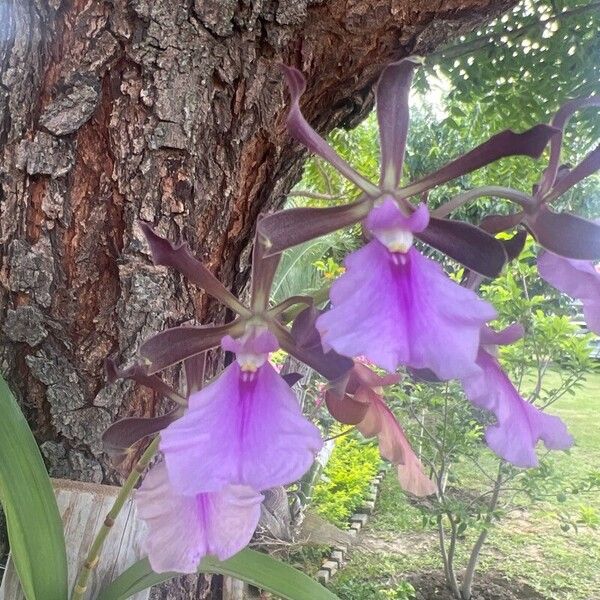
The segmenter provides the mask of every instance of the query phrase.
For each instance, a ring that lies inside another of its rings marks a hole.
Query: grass
[[[511,578],[523,580],[551,599],[562,600],[600,600],[600,530],[593,527],[594,516],[600,515],[600,493],[596,491],[585,495],[552,495],[544,501],[531,505],[520,499],[525,509],[504,519],[491,531],[481,559],[478,576],[488,571],[501,572]],[[355,549],[348,564],[329,584],[342,600],[378,600],[390,597],[390,590],[394,590],[409,573],[422,570],[441,569],[434,530],[422,528],[420,511],[410,504],[390,474],[385,480],[374,518],[367,527],[364,544]],[[549,411],[562,417],[575,439],[575,445],[570,452],[553,452],[549,458],[557,474],[565,481],[580,481],[600,471],[600,374],[592,374],[574,396],[563,396]],[[558,517],[560,513],[572,515],[574,520],[583,514],[589,523],[563,532]],[[458,564],[463,566],[476,533],[467,531],[458,551]],[[478,479],[475,468],[470,478],[475,488]],[[491,455],[486,458],[491,466],[493,459]],[[460,469],[469,469],[465,463]]]

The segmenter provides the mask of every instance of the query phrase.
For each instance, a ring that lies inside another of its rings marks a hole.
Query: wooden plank
[[[105,518],[119,491],[119,487],[60,480],[53,480],[58,505],[63,521],[67,543],[67,556],[69,568],[69,585],[72,590],[79,566],[83,563],[95,535]],[[91,600],[96,597],[102,586],[107,584],[116,576],[141,557],[140,544],[144,531],[144,524],[136,520],[134,504],[130,499],[123,508],[106,541],[98,567],[90,579],[87,598]],[[0,600],[25,600],[14,568],[9,559],[0,589]],[[149,590],[132,596],[132,600],[149,600]]]

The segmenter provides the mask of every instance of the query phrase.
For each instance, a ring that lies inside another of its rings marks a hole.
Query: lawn
[[[514,580],[526,582],[549,599],[564,600],[600,600],[600,522],[595,526],[600,514],[600,491],[582,495],[552,496],[545,501],[513,513],[491,531],[482,555],[478,574],[500,573]],[[421,528],[421,516],[417,508],[410,504],[390,474],[385,481],[375,514],[352,554],[349,563],[331,582],[330,587],[343,600],[374,600],[406,597],[399,593],[394,596],[392,590],[399,590],[406,576],[417,571],[441,569],[441,563],[437,553],[435,532]],[[553,406],[551,412],[563,418],[576,441],[570,453],[554,452],[550,457],[557,472],[567,481],[580,481],[600,471],[600,373],[588,376],[585,386],[573,396],[566,395]],[[560,513],[568,515],[575,521],[586,521],[564,532],[561,528]],[[470,542],[475,534],[467,533],[458,555],[459,564],[463,564]],[[473,473],[474,487],[478,477]]]

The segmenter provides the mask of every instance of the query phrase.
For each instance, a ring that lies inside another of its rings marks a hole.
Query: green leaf
[[[198,569],[199,572],[228,575],[247,582],[255,586],[275,594],[284,600],[337,600],[337,596],[306,575],[288,565],[278,561],[268,555],[249,549],[245,549],[226,561],[220,561],[211,557],[204,558]],[[98,600],[125,600],[135,593],[175,577],[177,573],[166,573],[158,574],[153,572],[147,559],[142,559],[129,568],[100,593]]]
[[[68,593],[67,564],[63,528],[53,489],[36,442],[20,409],[4,380],[0,377],[0,499],[5,513],[12,559],[27,600],[67,600]]]

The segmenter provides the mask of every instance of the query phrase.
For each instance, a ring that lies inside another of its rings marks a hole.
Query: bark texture
[[[218,320],[225,316],[204,295],[164,269],[152,267],[136,219],[147,221],[172,238],[185,237],[199,256],[234,291],[244,290],[248,273],[249,245],[258,213],[278,207],[300,174],[304,152],[285,133],[286,95],[277,64],[282,62],[299,67],[310,81],[304,105],[307,117],[321,132],[358,123],[372,106],[371,86],[385,63],[413,52],[424,53],[515,3],[509,0],[3,0],[0,7],[0,368],[17,394],[40,444],[52,475],[97,482],[115,477],[101,453],[100,434],[117,416],[154,414],[162,408],[152,394],[128,384],[104,386],[102,363],[109,354],[131,355],[144,337],[169,325],[194,320]],[[160,598],[179,597],[168,589]]]

